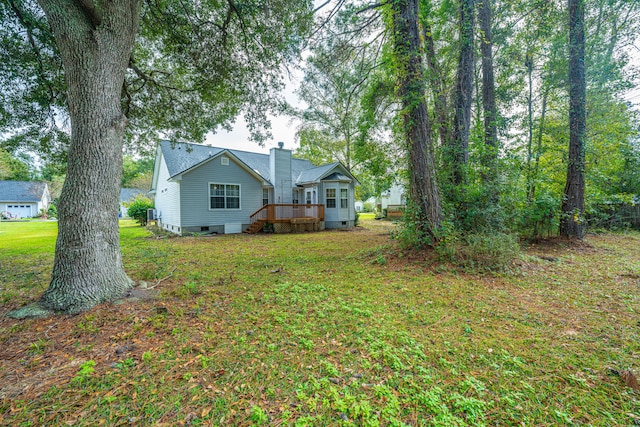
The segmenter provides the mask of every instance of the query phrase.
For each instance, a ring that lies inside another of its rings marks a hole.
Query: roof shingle
[[[0,181],[0,202],[37,202],[41,201],[47,184],[43,182],[27,181]]]

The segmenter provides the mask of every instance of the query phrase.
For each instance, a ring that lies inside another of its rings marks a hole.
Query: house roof
[[[40,202],[42,199],[47,185],[45,182],[25,181],[0,181],[0,201],[7,202]]]
[[[134,188],[121,188],[120,193],[120,202],[126,202],[135,198],[136,196],[141,195],[146,195],[146,191],[140,189]]]
[[[181,143],[174,143],[165,140],[160,142],[160,145],[170,176],[174,177],[206,161],[210,158],[218,155],[225,151],[234,156],[252,170],[262,177],[265,182],[270,182],[270,156],[266,154],[248,152],[239,150],[227,149],[197,144]],[[307,160],[292,158],[291,166],[292,172],[292,180],[297,184],[316,182],[341,163],[333,163],[317,167]]]
[[[308,169],[300,171],[296,182],[301,184],[315,182],[319,181],[325,175],[338,165],[340,163],[332,163],[316,167],[314,166]]]

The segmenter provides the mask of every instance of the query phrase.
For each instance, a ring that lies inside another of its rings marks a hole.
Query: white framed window
[[[229,165],[229,158],[227,157],[222,156],[221,159],[221,165]]]
[[[267,188],[263,188],[263,206],[269,204],[269,189]]]
[[[209,183],[210,210],[217,209],[240,209],[240,198],[241,190],[240,185],[236,184]]]
[[[340,191],[340,206],[343,210],[344,209],[348,208],[348,189],[345,188],[341,188]]]
[[[326,191],[325,195],[326,195],[325,199],[325,203],[327,208],[335,208],[336,206],[336,189],[334,188],[327,188]]]

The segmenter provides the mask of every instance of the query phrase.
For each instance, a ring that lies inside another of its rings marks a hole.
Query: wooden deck
[[[265,224],[272,224],[274,232],[307,231],[317,230],[324,219],[324,205],[320,204],[269,204],[264,206],[250,216],[251,225],[245,232],[252,233],[256,233],[262,230]]]

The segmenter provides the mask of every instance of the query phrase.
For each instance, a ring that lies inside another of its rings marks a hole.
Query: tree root
[[[25,319],[49,317],[59,313],[58,312],[44,308],[39,302],[35,302],[26,306],[10,312],[6,314],[6,317],[21,320]]]

